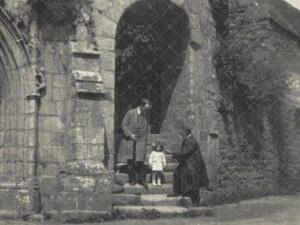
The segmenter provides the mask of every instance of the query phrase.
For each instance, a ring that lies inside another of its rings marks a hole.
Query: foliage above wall
[[[73,21],[77,18],[80,13],[80,11],[84,2],[89,2],[91,1],[73,0],[28,0],[29,3],[33,5],[36,10],[41,16],[43,20],[48,21],[55,23],[65,21]]]

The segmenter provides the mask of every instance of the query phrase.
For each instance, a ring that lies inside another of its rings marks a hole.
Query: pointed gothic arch
[[[32,70],[32,66],[27,48],[22,36],[12,22],[12,21],[1,7],[0,12],[0,99],[0,176],[5,177],[14,177],[27,178],[33,176],[34,161],[33,154],[34,143],[32,143],[34,131],[32,130],[33,126],[33,115],[31,115],[31,102],[27,100],[27,96],[31,95],[35,89],[34,74]]]

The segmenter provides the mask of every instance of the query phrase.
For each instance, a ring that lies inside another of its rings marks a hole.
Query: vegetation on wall
[[[286,71],[288,59],[295,55],[295,44],[294,37],[268,20],[256,22],[246,20],[245,12],[250,5],[242,9],[231,10],[228,15],[228,0],[210,0],[217,27],[217,37],[220,43],[216,51],[215,60],[219,83],[220,94],[214,97],[215,102],[219,111],[222,115],[225,128],[225,132],[220,144],[220,151],[221,165],[219,169],[219,174],[217,188],[220,192],[225,189],[222,202],[227,201],[232,201],[245,198],[255,197],[257,193],[261,195],[282,192],[278,187],[283,187],[289,191],[295,190],[295,178],[299,172],[292,155],[295,150],[291,143],[295,140],[294,117],[293,109],[289,108],[286,102],[289,91],[289,75]]]
[[[74,21],[80,15],[80,11],[84,2],[85,1],[79,0],[28,0],[29,4],[32,4],[36,11],[41,15],[43,20],[48,21],[55,23],[65,21]]]

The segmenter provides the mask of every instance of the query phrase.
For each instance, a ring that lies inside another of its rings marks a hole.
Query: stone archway
[[[189,19],[187,13],[181,8],[169,1],[151,0],[152,1],[140,0],[128,7],[122,16],[118,24],[116,39],[116,59],[115,82],[115,106],[116,152],[118,148],[119,133],[121,121],[125,114],[130,108],[137,107],[141,98],[147,98],[151,100],[152,104],[152,108],[150,114],[150,123],[151,131],[149,143],[153,139],[162,139],[163,133],[170,133],[169,126],[166,125],[166,121],[173,123],[173,117],[180,118],[181,116],[176,114],[178,104],[184,107],[188,104],[179,103],[176,98],[181,96],[179,91],[184,85],[185,76],[187,75],[184,64],[190,35]],[[171,142],[167,137],[165,142]]]
[[[35,99],[28,99],[35,92],[35,80],[29,55],[24,42],[16,27],[11,22],[11,20],[4,11],[0,7],[0,104],[0,203],[0,209],[3,213],[7,212],[11,215],[18,214],[18,215],[34,211],[35,199],[38,195],[37,191],[33,191],[33,184],[35,175],[36,161],[36,148],[35,111]]]
[[[181,91],[185,95],[180,99],[184,99],[186,105],[182,108],[179,103],[177,109],[178,113],[173,113],[169,114],[170,121],[173,121],[179,114],[186,118],[191,117],[195,126],[194,133],[200,143],[205,159],[208,163],[208,169],[215,167],[210,161],[215,161],[218,154],[218,144],[211,146],[210,141],[209,130],[216,132],[216,122],[219,118],[217,114],[217,110],[212,106],[207,105],[207,95],[206,90],[210,92],[218,92],[218,88],[213,58],[216,41],[216,34],[215,25],[211,11],[209,0],[200,1],[192,0],[168,0],[187,12],[190,25],[190,39],[184,64],[184,71],[188,74],[183,77],[187,77],[185,89]],[[115,117],[115,73],[116,69],[115,58],[115,43],[117,31],[117,27],[121,17],[128,8],[139,0],[121,0],[117,1],[111,0],[94,0],[94,7],[93,16],[95,23],[95,39],[98,45],[100,54],[100,72],[103,77],[104,85],[112,100],[106,101],[104,114],[105,122],[105,128],[107,132],[107,144],[110,157],[109,162],[109,168],[113,170],[114,164],[114,158],[113,156],[115,151],[114,140],[115,129],[114,125]],[[173,125],[167,122],[163,126],[163,129],[169,129],[164,126]],[[176,134],[171,130],[170,136],[174,138]],[[171,139],[166,133],[164,139]],[[216,143],[218,142],[218,138],[216,138]]]
[[[107,101],[105,107],[106,112],[104,113],[105,125],[107,131],[109,154],[113,156],[115,152],[115,142],[114,137],[115,131],[115,127],[114,123],[115,119],[115,97],[115,72],[116,68],[115,63],[115,43],[117,32],[117,27],[121,17],[128,8],[138,0],[132,0],[108,1],[96,0],[94,3],[95,7],[94,16],[97,29],[95,30],[96,38],[100,53],[100,64],[101,74],[103,75],[105,88],[107,89],[112,97],[112,101]],[[193,63],[194,59],[194,46],[201,46],[203,41],[201,38],[199,27],[199,17],[192,12],[197,9],[194,6],[199,4],[191,0],[170,0],[169,2],[176,5],[184,10],[187,14],[190,21],[190,36],[191,34],[190,44],[188,48],[184,63],[185,71],[192,71],[193,74],[194,68],[198,66]],[[114,164],[114,158],[115,157],[110,157],[109,164],[109,168],[112,169]],[[210,3],[206,2],[207,8]]]

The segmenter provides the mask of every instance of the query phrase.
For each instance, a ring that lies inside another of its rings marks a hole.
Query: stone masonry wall
[[[61,166],[65,163],[66,145],[66,121],[67,117],[66,113],[67,87],[69,86],[68,77],[68,29],[66,25],[54,25],[45,23],[41,25],[42,28],[41,33],[42,39],[40,43],[42,52],[40,66],[45,68],[45,82],[46,86],[42,96],[39,112],[39,174],[43,176],[57,176]]]
[[[282,187],[284,189],[289,186],[286,178],[289,177],[288,167],[293,167],[295,175],[295,163],[288,160],[290,153],[295,157],[297,149],[291,150],[289,142],[286,138],[289,137],[295,142],[297,138],[294,134],[295,130],[291,129],[292,120],[287,122],[289,103],[283,105],[278,107],[276,101],[269,110],[265,110],[261,107],[259,112],[250,106],[239,113],[235,115],[229,114],[223,116],[224,126],[220,146],[221,163],[218,172],[218,180],[216,193],[219,197],[214,201],[232,201],[245,198],[250,198],[265,195],[279,193]],[[251,62],[246,62],[248,71],[258,66],[266,65],[266,69],[270,65],[279,63],[287,69],[286,63],[297,55],[299,51],[299,42],[298,38],[281,28],[268,16],[268,12],[262,2],[258,1],[228,1],[228,17],[226,23],[228,26],[226,36],[222,36],[231,50],[240,46],[247,46],[250,54]],[[243,103],[242,96],[238,96],[233,100],[233,104]],[[252,134],[252,142],[250,143],[246,136],[247,130]],[[241,70],[235,71],[241,78],[246,70]],[[225,72],[218,75],[220,76],[226,76]],[[247,121],[248,125],[244,124],[243,120]],[[271,93],[278,90],[271,89]],[[240,51],[235,54],[241,54]]]
[[[209,101],[209,94],[218,92],[213,58],[217,44],[216,35],[215,22],[212,15],[211,6],[209,1],[188,1],[184,8],[188,13],[190,22],[191,36],[190,44],[187,50],[184,68],[174,91],[163,126],[162,135],[172,150],[180,150],[180,139],[174,127],[174,121],[178,118],[184,119],[194,127],[193,132],[199,143],[202,153],[207,164],[208,171],[211,182],[214,182],[216,173],[213,169],[217,167],[218,157],[218,117],[214,103]],[[217,135],[212,137],[213,133]],[[173,140],[179,140],[176,142]]]

